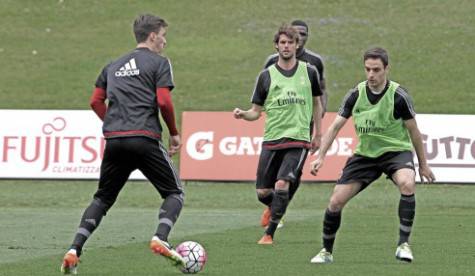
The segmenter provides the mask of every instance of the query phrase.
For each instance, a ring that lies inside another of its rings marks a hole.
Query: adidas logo
[[[86,222],[95,226],[98,226],[96,224],[96,220],[94,219],[85,219],[85,223]]]
[[[123,66],[117,71],[115,72],[115,76],[118,77],[132,76],[139,75],[139,70],[136,65],[135,60],[135,58],[132,58]]]

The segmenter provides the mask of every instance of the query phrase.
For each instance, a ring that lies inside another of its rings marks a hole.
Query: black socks
[[[159,223],[156,231],[156,235],[163,241],[168,241],[168,236],[170,232],[178,218],[183,206],[184,199],[182,194],[171,194],[167,196],[161,206],[159,213]]]
[[[103,217],[107,211],[110,207],[105,204],[99,199],[95,198],[87,208],[84,212],[82,217],[76,234],[71,248],[76,249],[78,257],[82,253],[82,248],[89,237],[93,232],[99,225]]]
[[[266,230],[266,234],[273,236],[277,228],[277,226],[284,214],[289,203],[289,192],[286,190],[275,190],[274,195],[274,197],[271,204],[271,218],[269,224],[269,225]]]
[[[413,222],[415,215],[415,207],[416,203],[414,194],[410,195],[401,195],[398,212],[399,214],[400,225],[399,228],[399,240],[398,245],[408,241],[411,233]]]
[[[336,237],[337,230],[339,229],[341,221],[341,211],[336,212],[332,212],[328,209],[325,210],[323,225],[323,231],[322,236],[323,242],[323,246],[327,251],[331,253],[333,249],[334,242]]]

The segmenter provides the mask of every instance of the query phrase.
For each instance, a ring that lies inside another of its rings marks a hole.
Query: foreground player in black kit
[[[99,225],[103,217],[115,202],[119,193],[134,170],[139,169],[155,187],[164,200],[159,210],[157,230],[150,243],[150,247],[153,252],[169,259],[176,266],[183,266],[183,259],[167,242],[168,236],[178,217],[183,206],[184,196],[182,186],[170,157],[180,149],[181,141],[175,123],[174,112],[170,92],[174,87],[171,65],[168,59],[160,55],[166,44],[167,23],[157,15],[140,15],[135,20],[133,28],[137,44],[137,48],[104,67],[96,82],[96,87],[91,98],[91,107],[103,122],[103,134],[107,141],[102,162],[98,187],[92,201],[83,214],[71,247],[64,257],[61,270],[65,274],[76,274],[80,255],[85,242]],[[162,128],[159,119],[160,112],[170,132],[169,151],[165,149],[161,141]],[[107,98],[108,104],[104,104]]]

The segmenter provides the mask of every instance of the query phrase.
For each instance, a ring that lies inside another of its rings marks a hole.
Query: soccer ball
[[[196,242],[192,241],[185,241],[177,246],[176,249],[177,253],[181,255],[185,261],[185,266],[180,270],[186,274],[192,274],[200,272],[204,267],[207,260],[207,255],[205,250],[202,245]]]

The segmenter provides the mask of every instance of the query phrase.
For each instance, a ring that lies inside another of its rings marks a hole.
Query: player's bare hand
[[[238,108],[235,108],[233,112],[233,115],[235,119],[242,119],[244,115],[244,111]]]
[[[323,165],[323,159],[319,158],[318,158],[312,162],[311,163],[311,169],[310,173],[315,176],[316,176],[319,170]]]
[[[423,165],[420,165],[419,168],[419,174],[421,178],[421,182],[424,183],[424,180],[427,180],[428,183],[432,183],[436,180],[435,177],[435,176],[430,168],[427,164]]]
[[[320,148],[321,142],[321,135],[315,135],[317,136],[313,136],[311,142],[311,146],[310,153],[313,154]]]
[[[169,152],[168,152],[170,157],[177,153],[180,149],[182,144],[181,145],[181,140],[180,135],[173,135],[175,136],[170,136],[169,141]]]

